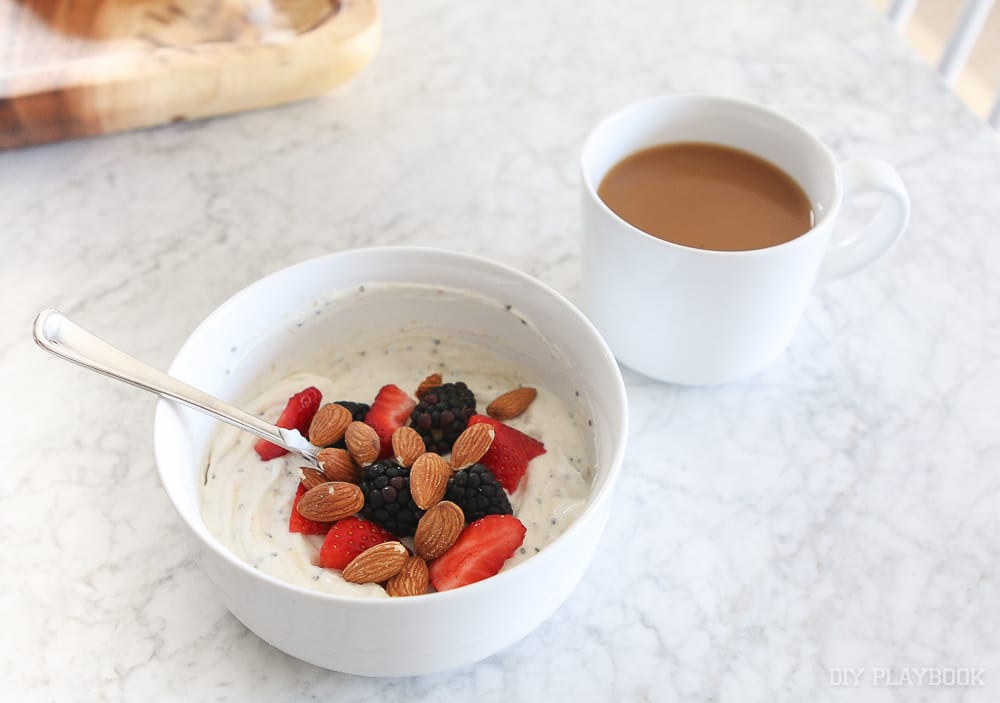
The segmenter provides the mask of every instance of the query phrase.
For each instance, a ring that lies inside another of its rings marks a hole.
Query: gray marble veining
[[[373,65],[346,87],[321,100],[215,120],[0,154],[0,316],[0,374],[3,469],[0,473],[0,697],[5,700],[368,701],[479,700],[674,701],[995,701],[1000,695],[1000,420],[1000,237],[1000,144],[863,0],[829,3],[796,0],[494,3],[384,2],[385,42]],[[749,381],[716,388],[683,388],[654,383],[626,371],[633,423],[626,468],[605,537],[580,587],[549,621],[518,645],[466,670],[417,679],[381,680],[346,677],[297,662],[261,642],[225,611],[196,565],[155,474],[151,449],[152,398],[48,357],[29,341],[30,323],[40,307],[56,306],[144,360],[165,367],[191,328],[224,299],[259,276],[317,254],[370,244],[423,244],[479,253],[523,269],[573,296],[585,282],[578,280],[578,154],[584,136],[604,112],[664,90],[717,92],[758,100],[808,124],[841,156],[876,155],[897,163],[914,199],[910,232],[888,258],[862,273],[819,290],[791,347],[777,363]],[[875,686],[873,669],[982,668],[984,687]],[[831,670],[866,668],[862,686],[832,686]]]

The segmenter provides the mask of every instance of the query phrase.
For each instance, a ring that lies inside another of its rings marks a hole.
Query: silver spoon
[[[313,445],[296,430],[281,428],[263,421],[258,417],[222,401],[139,361],[88,332],[56,310],[48,309],[39,313],[33,327],[34,339],[43,349],[84,367],[181,403],[265,439],[305,458],[314,466],[318,466],[317,456],[320,449]]]

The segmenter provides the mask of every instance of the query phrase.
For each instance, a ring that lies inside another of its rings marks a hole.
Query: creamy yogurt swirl
[[[522,377],[518,370],[498,355],[462,340],[440,340],[423,334],[395,335],[376,345],[368,340],[363,348],[340,352],[320,374],[297,373],[270,387],[247,404],[247,409],[273,422],[291,395],[311,385],[323,392],[323,403],[344,400],[370,402],[382,384],[394,383],[411,392],[428,373],[441,372],[447,381],[465,381],[476,395],[480,412],[491,399],[521,384],[538,388],[537,398],[527,411],[508,423],[545,443],[546,453],[532,460],[525,478],[510,499],[515,514],[527,529],[523,545],[505,565],[505,570],[534,555],[564,532],[585,507],[594,471],[593,456],[586,425],[588,417],[582,403],[572,408],[534,379]],[[253,450],[256,437],[224,425],[211,446],[200,508],[207,528],[227,547],[253,567],[288,583],[329,593],[373,597],[388,597],[381,587],[374,584],[355,585],[345,582],[338,571],[316,566],[323,537],[290,533],[287,528],[292,499],[299,481],[298,469],[305,462],[291,454],[263,463]]]

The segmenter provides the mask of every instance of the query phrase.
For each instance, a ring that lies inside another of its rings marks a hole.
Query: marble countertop
[[[959,102],[865,1],[803,2],[799,0],[494,3],[384,2],[384,43],[374,63],[353,82],[323,99],[226,118],[0,154],[0,300],[0,413],[4,467],[0,474],[0,699],[21,701],[564,700],[589,701],[994,701],[1000,697],[1000,241],[1000,140]],[[583,138],[600,116],[635,99],[667,91],[706,91],[755,99],[803,121],[843,156],[876,155],[896,163],[913,196],[913,220],[904,241],[877,266],[817,291],[788,352],[750,381],[714,388],[685,388],[655,383],[626,371],[633,424],[625,469],[605,536],[581,584],[557,614],[522,642],[474,666],[446,674],[410,679],[362,679],[319,670],[270,648],[228,614],[193,560],[181,526],[156,478],[151,449],[153,397],[56,360],[30,343],[30,323],[39,309],[53,305],[137,356],[164,368],[195,324],[231,294],[264,274],[315,255],[369,244],[422,244],[479,253],[524,270],[574,297],[578,291],[578,155]],[[905,671],[925,668],[978,670],[981,686],[891,686]]]

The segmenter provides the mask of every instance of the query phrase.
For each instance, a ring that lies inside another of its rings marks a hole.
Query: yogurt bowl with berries
[[[343,252],[303,262],[253,284],[217,309],[192,334],[171,365],[171,374],[287,427],[297,427],[324,449],[318,471],[295,456],[164,400],[158,405],[154,430],[157,461],[165,488],[191,534],[199,560],[227,607],[255,633],[281,650],[318,666],[361,675],[400,676],[440,671],[479,660],[515,642],[540,624],[565,600],[586,569],[605,524],[625,444],[627,418],[624,385],[612,355],[594,328],[569,302],[539,282],[516,271],[476,257],[433,249],[379,248]]]

